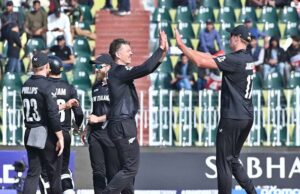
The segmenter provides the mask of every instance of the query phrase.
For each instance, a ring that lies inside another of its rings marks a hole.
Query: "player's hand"
[[[99,119],[99,117],[95,115],[92,114],[87,117],[88,123],[93,124],[101,122]]]
[[[77,99],[70,99],[69,101],[68,99],[67,106],[68,109],[74,107],[78,107],[79,105],[79,103]]]
[[[174,28],[175,36],[176,41],[179,48],[182,48],[180,47],[184,45],[184,44],[182,40],[181,36],[177,28]]]
[[[159,34],[159,44],[161,49],[165,51],[169,50],[168,49],[168,42],[166,33],[164,31],[160,31]]]
[[[63,153],[64,147],[64,139],[63,138],[59,138],[56,145],[56,151],[58,151],[58,156],[59,156]]]
[[[86,126],[86,127],[82,133],[81,134],[81,142],[84,144],[86,144],[86,139],[88,130],[88,126]]]

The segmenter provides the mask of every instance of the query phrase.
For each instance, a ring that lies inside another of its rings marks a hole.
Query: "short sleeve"
[[[234,55],[233,54],[230,54],[226,55],[220,56],[216,58],[214,58],[214,60],[218,66],[218,67],[221,71],[225,71],[232,72],[236,71],[238,65],[238,61]]]

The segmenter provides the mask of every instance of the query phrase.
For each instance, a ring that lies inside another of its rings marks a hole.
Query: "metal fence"
[[[140,111],[136,118],[138,124],[139,136],[140,145],[159,146],[214,146],[216,138],[216,131],[220,115],[220,91],[204,90],[197,92],[189,91],[155,90],[149,89],[149,108],[144,108],[144,92],[140,92]],[[297,88],[290,90],[253,90],[254,122],[252,129],[246,142],[247,146],[300,146],[300,90],[298,86]],[[2,93],[2,145],[23,145],[24,129],[22,105],[21,99],[19,91],[9,89],[4,87]],[[79,97],[83,108],[84,114],[87,115],[91,113],[91,100],[90,91],[86,91],[78,90]],[[72,145],[78,146],[82,145],[78,134],[73,134]],[[84,120],[83,129],[86,124],[86,120]],[[144,139],[149,136],[149,139]]]

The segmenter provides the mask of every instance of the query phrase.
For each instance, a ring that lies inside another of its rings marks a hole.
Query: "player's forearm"
[[[63,136],[62,130],[57,131],[55,133],[57,138],[60,140],[62,139],[63,140],[64,139]]]

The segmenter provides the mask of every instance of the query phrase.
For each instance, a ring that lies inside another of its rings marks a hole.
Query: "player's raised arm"
[[[214,60],[212,59],[215,57],[209,54],[193,50],[193,49],[187,47],[183,42],[181,38],[181,36],[177,29],[175,27],[175,36],[177,44],[180,50],[195,64],[200,67],[207,68],[215,69],[218,68],[218,67]]]
[[[161,63],[165,57],[167,53],[169,47],[168,45],[167,36],[164,31],[160,31],[159,42],[160,44],[158,49],[153,53],[151,57],[146,60],[142,65],[136,66],[120,66],[117,70],[117,74],[120,80],[124,82],[131,80],[137,79],[145,76],[155,71]]]

